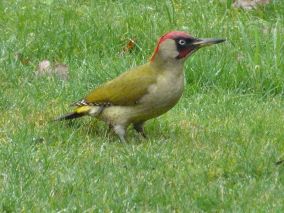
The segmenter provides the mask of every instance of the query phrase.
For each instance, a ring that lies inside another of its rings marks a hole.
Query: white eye
[[[178,43],[181,45],[185,45],[186,43],[186,41],[181,39],[180,41],[179,39]]]

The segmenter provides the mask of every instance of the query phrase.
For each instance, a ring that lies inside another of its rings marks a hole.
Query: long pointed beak
[[[205,46],[209,46],[209,45],[221,43],[225,41],[226,41],[226,39],[222,39],[208,38],[203,38],[205,39],[201,38],[203,39],[196,39],[192,44],[192,45],[200,48]]]

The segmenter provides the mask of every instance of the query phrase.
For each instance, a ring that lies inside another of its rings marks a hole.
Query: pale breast
[[[184,88],[184,76],[183,72],[180,72],[177,76],[177,74],[169,71],[162,74],[162,75],[158,76],[157,82],[149,87],[148,92],[139,102],[140,104],[150,106],[156,108],[162,107],[171,106],[177,102],[180,98],[183,92]]]
[[[120,123],[128,125],[130,123],[134,123],[144,121],[158,116],[166,112],[172,108],[176,104],[180,98],[183,92],[184,88],[184,72],[169,72],[165,72],[159,76],[155,84],[149,86],[147,94],[140,99],[136,105],[132,106],[111,106],[104,109],[99,118],[109,123]]]

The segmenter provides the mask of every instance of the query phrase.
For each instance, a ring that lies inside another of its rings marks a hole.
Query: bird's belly
[[[158,80],[156,84],[150,86],[148,93],[144,97],[140,99],[136,105],[132,106],[111,106],[104,109],[99,118],[109,123],[116,123],[125,124],[134,123],[138,122],[145,121],[158,116],[168,111],[177,103],[181,96],[184,88],[184,78],[182,74],[179,78],[175,78],[175,81],[170,81],[166,78],[164,76]]]
[[[174,106],[175,104],[172,105],[151,107],[142,105],[132,106],[113,106],[105,108],[98,118],[110,124],[123,124],[127,125],[131,123],[136,123],[148,120],[152,118],[157,117],[166,112]]]

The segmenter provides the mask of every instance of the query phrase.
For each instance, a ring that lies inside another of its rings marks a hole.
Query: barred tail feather
[[[90,107],[88,106],[80,106],[82,107],[78,107],[74,112],[67,114],[61,116],[53,120],[56,121],[66,120],[75,119],[81,117],[89,113]]]
[[[86,114],[74,112],[72,113],[66,114],[58,117],[53,120],[55,121],[59,121],[66,120],[75,119],[83,116]]]

